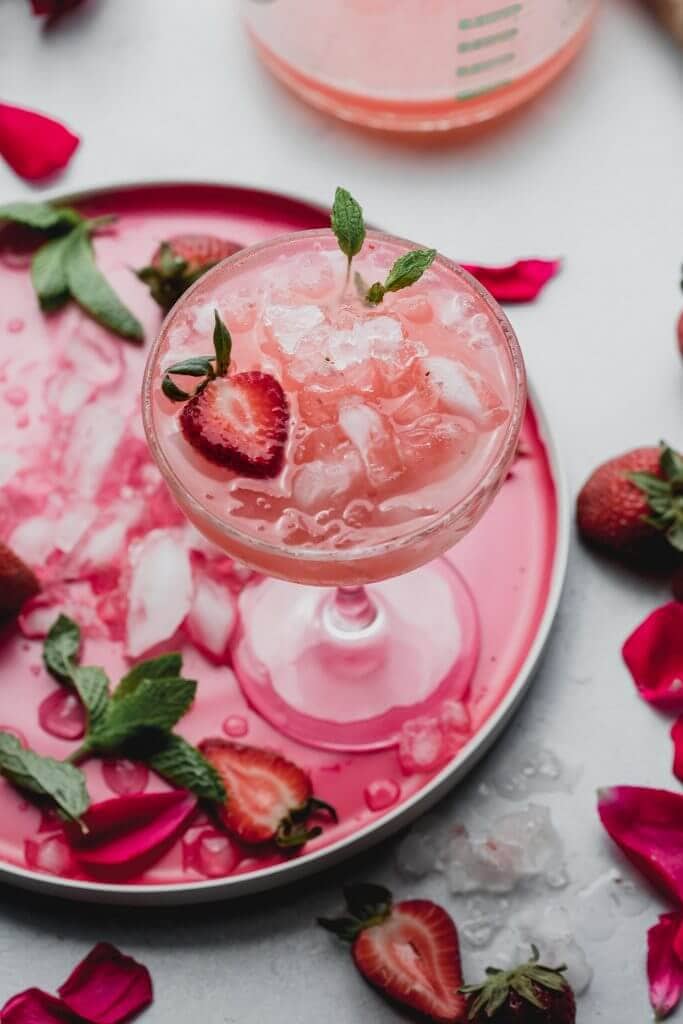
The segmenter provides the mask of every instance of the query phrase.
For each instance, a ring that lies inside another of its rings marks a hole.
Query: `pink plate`
[[[309,749],[279,735],[248,706],[228,665],[210,660],[192,640],[198,636],[185,621],[165,648],[182,650],[185,675],[199,681],[198,698],[180,728],[190,741],[222,735],[278,750],[309,770],[318,797],[336,806],[340,819],[294,858],[239,849],[203,815],[193,820],[186,834],[150,870],[124,885],[94,881],[72,862],[58,822],[40,813],[5,783],[0,781],[0,880],[81,900],[138,904],[184,903],[240,895],[285,883],[377,842],[423,812],[472,767],[507,721],[523,693],[546,640],[559,599],[566,563],[568,531],[563,486],[538,400],[532,395],[522,434],[520,456],[493,507],[451,556],[473,591],[481,619],[482,651],[467,704],[474,732],[466,746],[445,763],[434,744],[432,754],[411,760],[410,751],[345,754]],[[63,759],[78,742],[80,711],[44,670],[41,660],[42,638],[60,609],[79,619],[85,636],[83,664],[103,664],[114,682],[126,669],[125,626],[130,574],[128,550],[153,529],[166,531],[189,551],[195,574],[212,557],[186,530],[147,454],[140,425],[139,394],[145,351],[114,338],[71,306],[47,318],[39,312],[29,278],[27,258],[0,250],[0,405],[4,415],[0,446],[0,539],[11,543],[41,575],[44,593],[0,634],[0,726],[18,732],[36,751]],[[325,225],[328,215],[314,206],[278,195],[222,185],[154,184],[101,189],[70,200],[91,215],[114,213],[119,217],[113,229],[96,240],[99,264],[144,325],[149,340],[160,325],[160,312],[130,269],[146,264],[159,241],[178,232],[207,231],[248,244],[285,232]],[[124,792],[161,791],[168,787],[152,773],[131,764],[91,761],[85,768],[93,802]],[[243,571],[227,571],[223,585],[235,595],[245,583]]]

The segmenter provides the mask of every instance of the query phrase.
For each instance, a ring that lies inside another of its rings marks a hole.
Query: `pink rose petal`
[[[197,798],[183,789],[164,793],[147,793],[114,798],[91,806],[83,817],[86,834],[76,825],[66,826],[66,833],[75,858],[83,869],[95,876],[112,880],[124,880],[138,875],[165,854],[187,826],[197,806]]]
[[[147,968],[108,943],[99,943],[75,969],[69,977],[58,990],[64,1004],[81,1017],[92,1024],[119,1024],[132,1018],[152,1002],[153,994],[151,978]]]
[[[79,144],[79,138],[57,121],[34,111],[0,103],[0,154],[18,175],[28,180],[39,180],[49,177],[65,167]]]
[[[648,930],[647,972],[649,984],[650,1001],[658,1020],[663,1019],[677,1006],[683,993],[683,964],[676,953],[675,944],[683,923],[683,914],[677,912],[660,915],[658,924]]]
[[[683,603],[673,601],[657,609],[640,624],[623,645],[622,654],[641,696],[650,703],[662,709],[675,712],[683,712]]]
[[[674,747],[673,774],[681,781],[683,781],[683,715],[677,719],[671,730],[671,737],[673,741]]]
[[[34,16],[46,16],[53,18],[79,5],[83,0],[30,0]]]
[[[0,1011],[0,1021],[4,1024],[66,1024],[76,1024],[73,1014],[60,1000],[36,988],[31,988],[12,997]]]
[[[603,790],[599,792],[598,812],[604,828],[630,861],[656,886],[678,904],[683,904],[683,795],[658,789],[621,786]]]
[[[518,261],[509,265],[496,267],[466,264],[461,265],[474,277],[500,302],[523,303],[535,300],[544,287],[561,270],[561,260],[552,260],[528,259]]]

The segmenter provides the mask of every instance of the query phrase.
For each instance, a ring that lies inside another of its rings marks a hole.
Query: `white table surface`
[[[234,0],[161,3],[157,0],[95,0],[46,34],[24,0],[0,0],[0,98],[44,110],[69,122],[85,141],[57,188],[64,190],[138,179],[213,179],[275,188],[326,203],[340,182],[359,195],[371,220],[464,259],[494,262],[531,254],[566,256],[566,269],[537,305],[511,310],[535,382],[546,404],[565,462],[572,495],[597,460],[661,437],[683,444],[682,371],[673,343],[673,320],[682,302],[676,278],[683,255],[683,59],[634,2],[614,0],[606,6],[587,51],[554,89],[509,126],[469,145],[419,150],[356,132],[306,109],[275,84],[257,64],[242,35]],[[341,1024],[401,1019],[357,979],[344,951],[312,925],[314,915],[335,908],[340,880],[368,876],[405,894],[428,895],[454,908],[440,874],[411,884],[395,873],[393,840],[360,860],[284,892],[240,903],[163,912],[83,907],[0,889],[0,1000],[33,983],[53,990],[92,943],[105,938],[138,955],[153,971],[157,1000],[144,1021],[273,1024],[283,1019],[308,1024],[327,1018]],[[647,612],[668,597],[665,585],[642,582],[595,559],[573,541],[566,591],[544,664],[521,710],[486,762],[437,809],[444,823],[476,807],[488,813],[477,788],[525,745],[543,744],[583,771],[572,792],[535,797],[550,808],[566,847],[572,884],[546,900],[570,906],[578,891],[619,862],[601,832],[595,810],[595,789],[603,784],[632,783],[678,787],[671,775],[668,725],[637,700],[618,653],[622,640]],[[583,943],[596,969],[593,984],[579,1005],[580,1021],[640,1021],[649,1019],[643,969],[645,931],[656,918],[658,903],[653,896],[641,915],[621,919],[611,939]],[[36,194],[1,165],[0,202]],[[464,966],[472,972],[488,955],[464,949]]]

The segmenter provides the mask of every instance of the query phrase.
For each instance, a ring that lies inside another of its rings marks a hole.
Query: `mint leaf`
[[[437,254],[435,248],[426,250],[413,250],[398,258],[393,265],[384,283],[384,290],[394,292],[408,287],[417,282],[424,273],[432,264]]]
[[[365,296],[365,301],[371,305],[379,305],[383,300],[386,290],[380,282],[376,282],[369,287]]]
[[[79,304],[98,322],[115,333],[129,340],[141,343],[144,339],[143,330],[139,321],[123,304],[96,266],[92,243],[86,230],[82,227],[78,227],[68,236],[70,243],[65,250],[65,270],[69,291]]]
[[[162,381],[162,390],[165,396],[172,401],[188,401],[193,395],[185,391],[175,384],[175,382],[167,375],[165,375]]]
[[[47,242],[33,255],[31,270],[32,282],[42,310],[47,312],[57,309],[69,299],[69,288],[66,272],[66,254],[71,242],[71,235],[65,235]]]
[[[363,217],[362,208],[346,189],[337,187],[331,217],[331,228],[337,239],[341,251],[346,255],[349,267],[354,256],[361,251],[365,238],[366,233]]]
[[[72,227],[82,222],[83,218],[73,209],[65,207],[54,207],[48,203],[42,202],[31,203],[25,202],[18,202],[0,206],[0,221],[6,221],[22,225],[37,230],[47,231],[62,227]]]
[[[148,730],[169,731],[187,711],[193,702],[197,686],[196,682],[178,677],[152,679],[142,679],[133,691],[118,699],[111,701],[102,719],[95,724],[88,736],[84,745],[92,750],[111,751],[136,738]]]
[[[95,666],[75,667],[72,673],[71,680],[88,714],[88,723],[90,731],[96,727],[101,721],[106,712],[110,700],[109,695],[109,680],[103,669]]]
[[[81,643],[80,629],[77,623],[61,613],[50,629],[44,642],[43,651],[43,659],[47,670],[61,681],[67,681],[71,680],[74,667],[78,660]]]
[[[172,784],[193,792],[198,798],[220,803],[225,802],[226,794],[222,780],[214,768],[197,749],[181,737],[176,735],[170,735],[161,748],[146,759],[150,767]]]
[[[216,372],[218,376],[223,376],[227,373],[230,361],[232,342],[231,335],[223,321],[221,319],[217,309],[215,312],[215,323],[213,337],[214,346],[216,357]]]
[[[173,652],[140,662],[133,667],[120,681],[114,692],[112,699],[117,701],[134,692],[143,680],[175,677],[179,677],[182,667],[182,657],[180,653]]]
[[[13,735],[0,730],[0,773],[15,786],[32,794],[51,798],[63,815],[72,820],[78,820],[88,808],[90,803],[85,777],[79,769],[72,765],[39,755],[23,747]]]

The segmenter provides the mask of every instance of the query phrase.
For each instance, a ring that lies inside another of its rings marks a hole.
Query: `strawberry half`
[[[38,593],[40,589],[40,585],[35,575],[27,565],[5,545],[0,542],[0,619],[16,615],[28,599]]]
[[[219,377],[210,381],[185,405],[180,418],[183,432],[188,442],[211,461],[246,476],[263,478],[276,476],[281,470],[288,433],[289,413],[287,399],[279,382],[272,375],[257,371],[250,371],[227,377]]]
[[[446,1024],[460,1024],[467,1020],[467,1001],[460,991],[462,980],[458,935],[454,922],[445,910],[428,900],[412,900],[393,903],[391,893],[383,887],[369,884],[345,886],[348,915],[336,920],[320,919],[318,924],[350,943],[354,964],[366,980],[388,998],[411,1008],[430,1020]]]
[[[136,271],[138,278],[148,285],[152,296],[166,313],[183,293],[208,270],[219,262],[243,248],[239,243],[207,234],[196,233],[176,235],[161,243],[155,252],[149,265]]]
[[[318,825],[307,829],[307,819],[317,811],[325,811],[336,821],[336,812],[332,807],[314,797],[309,777],[300,767],[274,752],[216,738],[203,741],[199,748],[204,757],[212,764],[222,779],[228,796],[219,813],[223,825],[241,841],[248,844],[262,844],[274,841],[282,849],[297,849],[323,831]]]

